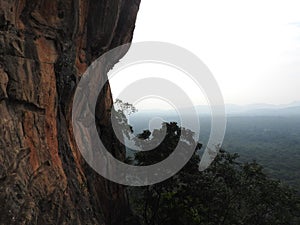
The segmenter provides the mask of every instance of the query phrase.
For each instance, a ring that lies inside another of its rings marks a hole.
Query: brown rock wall
[[[90,63],[106,51],[121,44],[131,41],[140,0],[4,0],[0,0],[0,147],[0,224],[124,224],[129,211],[124,188],[108,181],[96,174],[87,166],[76,148],[70,124],[72,96],[80,78]],[[111,146],[111,151],[121,159],[124,155],[122,147],[117,144],[111,129],[108,115],[112,102],[109,84],[100,95],[98,107],[99,126],[103,131],[100,136]],[[105,68],[103,76],[105,76],[109,68]]]

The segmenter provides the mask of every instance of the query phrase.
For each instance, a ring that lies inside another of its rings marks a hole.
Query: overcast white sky
[[[300,99],[300,1],[283,0],[279,1],[259,0],[246,1],[242,0],[229,0],[223,1],[209,0],[142,0],[134,34],[134,42],[147,41],[158,41],[169,42],[183,47],[193,52],[209,67],[218,82],[223,94],[226,103],[244,104],[261,103],[281,104],[291,102]],[[113,94],[126,86],[121,78],[112,83]]]

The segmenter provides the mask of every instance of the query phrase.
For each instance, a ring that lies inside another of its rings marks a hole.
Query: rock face
[[[130,212],[127,201],[124,187],[105,180],[90,169],[81,157],[74,141],[70,124],[72,96],[80,77],[91,63],[103,53],[121,44],[131,42],[136,16],[140,1],[136,0],[0,0],[0,147],[0,224],[126,224],[127,219]],[[108,83],[99,97],[97,114],[102,138],[109,144],[112,152],[121,159],[124,155],[123,149],[117,144],[111,129],[108,114],[112,105],[112,99]]]

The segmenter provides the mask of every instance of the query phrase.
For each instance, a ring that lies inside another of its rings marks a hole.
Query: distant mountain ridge
[[[270,104],[252,104],[240,106],[241,105],[231,105],[229,104],[225,106],[227,115],[233,115],[240,114],[250,116],[295,116],[299,115],[300,117],[300,101],[296,102],[296,101],[289,104],[274,105]]]
[[[261,103],[251,104],[246,105],[228,104],[225,105],[226,115],[229,116],[300,116],[300,101],[296,101],[289,104],[282,104],[278,105]],[[174,115],[176,111],[170,110],[164,110],[155,109],[151,110],[139,110],[141,114],[154,115],[158,114],[163,115]],[[210,115],[211,113],[210,106],[206,105],[198,105],[194,107],[199,115]],[[182,111],[188,114],[192,112],[192,108],[182,108]]]

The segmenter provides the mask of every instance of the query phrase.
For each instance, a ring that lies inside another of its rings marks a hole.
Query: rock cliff
[[[97,175],[84,161],[80,155],[74,141],[70,124],[72,96],[80,77],[91,63],[103,53],[121,44],[131,42],[140,0],[0,0],[0,147],[0,224],[126,224],[130,212],[124,187],[110,182]],[[107,84],[99,96],[97,117],[101,131],[101,138],[110,145],[110,150],[121,160],[124,156],[123,149],[117,144],[111,129],[108,113],[112,105],[112,100],[109,84]]]

